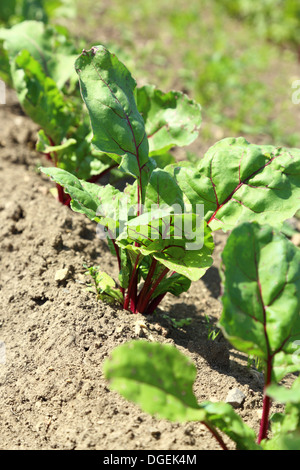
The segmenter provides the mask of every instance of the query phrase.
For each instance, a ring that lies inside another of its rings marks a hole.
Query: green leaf
[[[174,156],[167,152],[163,153],[160,153],[156,155],[152,155],[151,158],[155,161],[157,168],[161,168],[162,169],[171,164],[177,163],[176,162],[176,160]]]
[[[80,136],[78,130],[70,135],[75,135],[78,137],[79,141],[73,138],[63,139],[62,144],[58,145],[52,145],[49,139],[42,128],[38,133],[38,140],[36,145],[36,149],[41,152],[51,156],[56,167],[63,169],[73,174],[78,178],[84,180],[88,180],[95,175],[99,175],[113,166],[113,161],[104,153],[95,152],[92,147],[89,139],[89,135],[85,136]]]
[[[46,25],[40,21],[24,21],[8,29],[0,28],[0,39],[4,40],[3,46],[12,62],[18,54],[23,50],[27,50],[32,57],[39,62],[45,75],[52,78],[55,82],[60,90],[70,78],[76,76],[74,69],[74,62],[77,56],[77,52],[72,41],[68,38],[67,33],[63,33],[62,28],[54,26]]]
[[[91,220],[96,222],[110,231],[110,235],[114,238],[119,234],[120,228],[122,228],[122,216],[126,217],[127,215],[122,205],[124,201],[124,195],[117,189],[110,185],[100,186],[80,180],[73,175],[64,170],[57,168],[42,168],[40,170],[64,188],[65,192],[70,195],[72,199],[71,204],[71,208],[76,212],[84,214]]]
[[[99,297],[103,300],[109,300],[106,298],[110,298],[121,303],[122,303],[123,297],[120,291],[121,290],[116,289],[116,285],[114,280],[107,274],[105,273],[106,272],[98,271],[96,275],[95,280]]]
[[[267,441],[262,441],[262,446],[264,450],[294,450],[299,451],[300,447],[300,433],[299,431],[295,431],[290,433],[281,435],[271,439]]]
[[[73,106],[70,101],[66,101],[53,80],[45,75],[41,66],[30,54],[28,51],[24,50],[15,58],[12,71],[13,82],[21,105],[26,113],[31,119],[42,127],[46,135],[56,144],[61,144],[62,140],[67,136],[69,128],[75,122],[76,118]]]
[[[148,162],[148,143],[143,120],[137,109],[133,93],[136,83],[127,69],[117,58],[102,46],[96,46],[88,51],[84,50],[76,61],[75,66],[80,82],[82,96],[89,113],[94,136],[93,143],[97,150],[110,154],[116,154],[122,157],[122,164],[124,170],[137,178],[142,179],[142,169]]]
[[[300,149],[277,148],[272,146],[260,146],[251,144],[243,138],[228,138],[219,142],[210,148],[196,169],[177,166],[174,172],[178,183],[193,206],[197,204],[204,204],[205,212],[205,218],[212,230],[221,229],[225,231],[230,230],[238,224],[247,221],[255,221],[263,224],[267,223],[273,226],[278,226],[285,220],[293,216],[300,206]]]
[[[228,404],[204,402],[199,404],[193,392],[193,387],[196,376],[196,368],[185,355],[178,351],[175,347],[158,343],[149,343],[143,340],[137,340],[119,346],[112,351],[110,358],[104,362],[103,369],[105,377],[109,382],[110,388],[117,391],[124,397],[140,406],[142,410],[156,417],[178,422],[199,421],[206,423],[211,428],[217,427],[237,443],[237,448],[241,450],[256,450],[261,448],[255,442],[255,433],[242,420]]]
[[[224,286],[224,293],[222,297],[223,309],[220,325],[227,339],[239,350],[261,358],[265,364],[271,359],[273,363],[274,380],[278,381],[288,373],[299,370],[300,366],[295,357],[295,345],[300,339],[300,250],[293,245],[284,235],[268,226],[261,226],[256,223],[243,223],[231,232],[222,255],[223,265],[222,275]]]
[[[127,224],[127,229],[120,235],[116,241],[119,246],[128,250],[134,250],[135,253],[140,253],[144,256],[150,255],[170,270],[182,275],[193,281],[198,280],[212,264],[212,254],[214,246],[210,230],[202,219],[199,224],[198,216],[194,214],[184,214],[161,216],[162,209],[158,209],[158,218],[153,211],[132,219]],[[149,220],[147,224],[147,217]]]
[[[128,286],[130,281],[130,277],[132,269],[130,258],[128,254],[125,250],[119,250],[119,253],[121,261],[121,269],[120,269],[118,278],[120,286],[126,289]]]
[[[168,292],[178,297],[181,293],[186,292],[190,289],[191,281],[186,277],[182,275],[175,273],[168,277],[163,279],[155,291],[155,297],[156,297],[161,294]]]
[[[158,208],[162,208],[167,206],[172,207],[178,211],[183,212],[184,210],[183,194],[181,189],[177,184],[175,179],[167,172],[162,169],[154,169],[151,174],[148,184],[146,188],[145,205],[146,211],[150,211],[156,207]]]
[[[99,175],[113,166],[113,163],[109,157],[105,154],[95,154],[90,146],[87,142],[84,141],[77,144],[75,148],[69,146],[67,153],[65,150],[58,155],[58,167],[63,169],[75,175],[80,179],[84,180],[88,180],[95,175]]]
[[[65,150],[71,146],[73,146],[77,143],[75,139],[71,138],[64,141],[59,145],[51,145],[50,141],[43,130],[38,131],[38,140],[36,145],[36,149],[40,152],[44,153],[49,154],[53,152],[59,152],[63,150]]]
[[[12,88],[13,85],[11,76],[9,58],[7,52],[3,47],[3,42],[0,38],[0,77],[6,84]]]
[[[273,399],[282,403],[287,403],[298,404],[300,407],[300,377],[298,377],[292,385],[290,389],[274,384],[268,386],[265,393]]]
[[[150,85],[146,85],[136,89],[136,97],[138,109],[143,117],[149,142],[150,156],[159,152],[168,150],[173,146],[186,146],[190,144],[197,138],[202,119],[201,118],[201,106],[181,92],[173,91],[165,93]]]
[[[256,444],[256,435],[253,429],[247,426],[240,417],[229,404],[220,402],[218,403],[204,402],[200,404],[201,408],[205,410],[206,414],[206,422],[222,431],[234,441],[237,445],[237,450],[261,450],[260,446]]]
[[[262,442],[263,447],[267,450],[299,450],[300,438],[300,378],[298,377],[292,385],[290,389],[274,384],[267,387],[266,394],[275,400],[286,404],[284,413],[276,413],[271,417],[272,435],[272,440]]]
[[[158,417],[178,422],[204,420],[205,412],[200,409],[193,391],[193,386],[196,376],[196,368],[188,359],[175,348],[169,345],[162,345],[158,343],[151,343],[141,340],[124,344],[114,349],[109,359],[105,361],[103,368],[104,374],[109,383],[112,390],[116,390],[125,398],[139,405],[142,410]]]

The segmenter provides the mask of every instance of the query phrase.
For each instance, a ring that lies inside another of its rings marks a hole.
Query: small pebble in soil
[[[66,268],[58,270],[55,273],[55,281],[60,282],[66,280],[69,274],[69,270]]]
[[[228,392],[226,399],[226,403],[228,403],[234,408],[240,408],[243,404],[246,398],[245,394],[239,389],[238,388],[234,388]]]
[[[145,322],[141,321],[137,321],[135,324],[135,334],[140,337],[145,336],[146,336],[147,328]]]
[[[74,271],[74,267],[70,265],[69,267],[57,270],[55,273],[55,274],[54,278],[57,283],[61,283],[65,281],[69,278],[73,276],[72,275]]]

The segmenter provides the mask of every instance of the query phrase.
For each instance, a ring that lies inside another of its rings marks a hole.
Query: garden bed
[[[235,351],[220,334],[213,342],[209,337],[209,328],[213,328],[221,313],[220,288],[218,269],[226,235],[215,233],[215,263],[200,281],[193,283],[190,291],[177,298],[167,295],[155,315],[148,317],[132,314],[97,301],[96,296],[87,290],[84,264],[98,265],[109,274],[116,277],[119,271],[104,241],[96,237],[96,225],[56,201],[49,191],[53,186],[49,179],[37,172],[39,164],[46,164],[34,150],[37,128],[21,111],[14,93],[9,91],[7,95],[7,105],[0,107],[0,244],[1,248],[0,303],[0,340],[5,346],[5,363],[0,364],[0,378],[1,426],[0,449],[27,449],[168,450],[198,450],[219,449],[218,445],[206,428],[198,423],[178,424],[155,419],[141,412],[137,406],[126,401],[109,389],[102,372],[103,361],[116,346],[134,338],[144,338],[174,345],[192,359],[197,368],[195,393],[198,400],[225,401],[230,390],[237,388],[244,393],[245,399],[237,411],[248,425],[258,432],[262,404],[263,382],[261,373],[247,366],[247,357]],[[178,320],[189,317],[190,324],[182,328],[176,327],[172,319]],[[280,408],[274,403],[272,412]],[[224,437],[230,448],[235,447]]]

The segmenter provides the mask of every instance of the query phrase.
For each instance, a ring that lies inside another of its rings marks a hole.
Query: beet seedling
[[[285,236],[268,226],[260,226],[256,224],[245,223],[235,229],[229,237],[222,256],[224,266],[222,272],[224,278],[223,311],[220,324],[225,335],[228,339],[237,349],[260,359],[264,369],[265,377],[265,388],[280,381],[285,375],[299,370],[299,361],[295,361],[295,342],[300,341],[300,250],[293,245]],[[270,400],[269,396],[265,395],[263,407],[263,414],[258,443],[267,437],[269,420]]]
[[[96,181],[108,171],[115,167],[114,162],[104,152],[99,152],[92,148],[91,141],[92,135],[88,116],[83,106],[78,87],[76,74],[73,65],[78,52],[66,29],[58,26],[46,25],[42,21],[23,21],[10,28],[0,28],[0,52],[1,68],[0,77],[15,89],[22,109],[40,128],[36,145],[36,149],[47,156],[49,160],[56,167],[64,169],[85,180]],[[65,194],[61,186],[57,185],[58,200],[64,204],[69,204],[70,200],[69,196]]]
[[[243,221],[255,221],[279,226],[299,209],[300,185],[300,150],[253,145],[242,138],[222,140],[210,148],[202,160],[196,165],[187,162],[173,163],[161,168],[157,165],[161,157],[175,145],[188,145],[196,138],[201,121],[200,106],[180,92],[163,93],[150,85],[137,90],[135,81],[126,67],[104,47],[99,46],[83,52],[76,61],[75,67],[79,77],[81,92],[89,113],[93,134],[92,143],[96,151],[105,152],[125,174],[133,177],[134,182],[121,191],[110,185],[100,186],[82,181],[68,172],[57,168],[41,168],[48,175],[70,195],[72,209],[83,214],[103,227],[111,251],[117,258],[120,274],[116,288],[122,295],[121,305],[132,312],[152,314],[167,292],[177,295],[188,290],[192,281],[197,281],[212,264],[213,242],[212,231],[221,229],[227,232]],[[114,285],[112,280],[108,290]]]
[[[255,223],[244,223],[234,229],[230,235],[222,256],[224,264],[222,274],[224,285],[224,293],[222,297],[223,311],[219,325],[224,335],[236,349],[247,354],[255,354],[262,362],[265,380],[263,410],[259,434],[256,439],[254,431],[248,427],[228,404],[204,402],[199,404],[193,392],[193,385],[196,375],[196,368],[174,347],[142,341],[131,342],[116,348],[104,365],[104,375],[110,383],[110,387],[128,399],[136,403],[145,411],[160,418],[181,422],[190,421],[201,421],[211,432],[223,449],[228,449],[218,430],[229,436],[240,450],[283,449],[298,450],[300,443],[300,379],[295,380],[290,391],[277,385],[287,374],[300,371],[300,362],[295,351],[295,345],[300,345],[300,251],[281,233],[266,225],[261,226]],[[285,414],[277,414],[270,420],[270,406],[272,398],[287,404]],[[268,440],[268,429],[271,421],[273,437]]]
[[[118,58],[102,47],[83,52],[76,62],[76,69],[79,75],[82,95],[88,109],[94,136],[92,142],[96,150],[108,153],[124,173],[133,177],[135,181],[122,192],[109,185],[102,187],[78,179],[71,173],[55,168],[41,168],[43,172],[52,177],[72,199],[71,206],[73,210],[83,213],[104,227],[111,251],[117,256],[120,273],[118,281],[124,308],[136,312],[151,313],[168,290],[177,295],[189,288],[191,279],[196,280],[212,262],[211,256],[213,244],[210,232],[205,223],[197,227],[194,235],[188,230],[180,240],[176,234],[177,224],[194,225],[197,213],[184,214],[184,196],[172,175],[160,167],[165,156],[173,145],[188,145],[196,138],[201,121],[200,106],[179,92],[163,93],[150,85],[136,89],[136,82]],[[185,249],[186,243],[193,243],[193,239],[205,239],[205,246],[191,252]],[[137,291],[142,280],[144,285]]]
[[[151,343],[144,340],[134,340],[115,348],[103,366],[104,375],[108,381],[110,389],[118,392],[126,399],[138,405],[142,411],[150,414],[158,419],[166,419],[173,422],[184,423],[194,421],[200,422],[206,427],[223,450],[228,450],[228,445],[224,440],[222,434],[227,435],[235,445],[237,450],[299,450],[300,440],[299,430],[300,426],[300,381],[297,377],[290,390],[275,384],[265,389],[265,397],[272,398],[286,405],[285,412],[273,415],[270,421],[272,435],[271,439],[263,439],[258,443],[255,431],[245,423],[231,405],[223,402],[198,402],[193,390],[196,373],[196,368],[192,362],[174,346]]]

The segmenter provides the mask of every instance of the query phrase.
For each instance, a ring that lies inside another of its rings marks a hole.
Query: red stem
[[[64,204],[64,192],[62,186],[57,183],[56,182],[56,186],[58,194],[58,199],[60,203]]]
[[[159,295],[152,300],[147,308],[144,313],[146,315],[151,315],[155,310],[161,302],[166,295],[168,293],[166,292]],[[175,272],[177,271],[172,271],[170,277],[177,273]]]
[[[136,307],[137,301],[137,280],[138,272],[136,272],[135,279],[135,281],[133,285],[130,301],[130,308],[131,312],[136,313],[137,313]]]
[[[149,290],[154,273],[156,268],[157,262],[157,260],[153,258],[150,268],[148,273],[143,287],[138,297],[138,302],[136,307],[138,312],[141,305],[142,300]]]
[[[228,450],[228,448],[224,442],[222,438],[217,431],[217,430],[210,426],[207,422],[203,421],[202,420],[202,424],[206,426],[207,428],[215,438],[216,439],[223,450]]]
[[[270,398],[266,393],[266,388],[271,384],[272,368],[272,358],[273,357],[269,356],[267,364],[267,369],[264,389],[263,410],[258,439],[258,444],[260,444],[262,440],[267,438],[268,431],[269,425],[269,416],[271,404],[271,400]]]
[[[71,198],[70,196],[65,193],[63,187],[57,183],[56,182],[56,186],[58,193],[58,198],[59,202],[63,204],[63,205],[70,206]]]
[[[155,310],[161,302],[167,293],[166,291],[165,293],[163,293],[154,298],[150,303],[148,307],[145,311],[144,314],[147,315],[151,315]]]
[[[124,304],[123,306],[125,310],[128,310],[129,304],[132,298],[133,293],[134,285],[137,284],[137,269],[139,261],[140,254],[138,254],[136,259],[132,274],[131,275],[131,276],[128,288],[127,294],[124,300]]]
[[[168,268],[165,268],[161,274],[158,277],[150,290],[145,296],[141,303],[141,305],[139,311],[141,313],[143,313],[146,309],[150,300],[156,289],[165,276],[168,274],[169,270]]]

